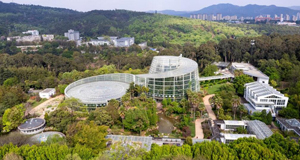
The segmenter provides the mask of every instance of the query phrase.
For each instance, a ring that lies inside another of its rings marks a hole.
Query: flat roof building
[[[254,80],[260,82],[260,83],[264,83],[268,84],[269,82],[269,77],[253,66],[251,64],[247,63],[238,63],[234,62],[234,64],[233,62],[230,68],[230,69],[233,74],[235,70],[242,70],[244,74],[245,74],[254,78]]]
[[[134,44],[134,37],[123,37],[118,39],[117,38],[115,45],[114,43],[115,47],[129,47]]]
[[[30,118],[32,119],[28,119],[25,123],[21,124],[18,128],[21,133],[26,134],[34,134],[42,132],[45,128],[45,124],[46,124],[45,120],[41,118]]]
[[[80,36],[79,31],[75,31],[71,29],[69,30],[67,31],[69,32],[64,33],[64,36],[68,38],[68,40],[72,41],[76,41],[80,40]]]
[[[276,113],[283,108],[287,107],[288,101],[288,97],[285,96],[272,87],[268,84],[256,82],[253,82],[245,84],[244,98],[251,104],[246,106],[249,112],[253,112],[251,114],[256,111],[260,111],[265,110],[268,112],[270,111],[271,112],[273,117],[275,117]]]
[[[51,96],[55,95],[56,91],[55,88],[48,88],[44,90],[40,92],[39,91],[39,95],[41,98],[45,98],[50,99],[51,97]]]
[[[284,131],[292,131],[299,136],[300,136],[300,122],[296,119],[290,119],[280,118],[276,118],[277,123],[280,125],[280,129]]]
[[[256,135],[250,134],[220,134],[224,137],[221,137],[221,141],[222,143],[229,144],[229,143],[234,141],[240,138],[252,138],[250,137],[256,138]]]

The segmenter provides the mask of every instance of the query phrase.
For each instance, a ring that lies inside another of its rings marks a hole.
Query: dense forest
[[[65,9],[53,8],[30,5],[20,5],[12,3],[0,3],[0,35],[10,36],[11,35],[18,35],[23,31],[31,29],[37,29],[43,34],[50,34],[63,35],[63,33],[70,29],[74,29],[79,31],[82,37],[88,38],[95,38],[102,35],[117,36],[134,36],[137,43],[146,41],[152,44],[160,44],[168,42],[174,44],[183,44],[188,41],[198,45],[209,40],[218,42],[222,39],[247,36],[259,36],[254,30],[239,28],[241,27],[231,27],[224,23],[216,23],[197,20],[193,20],[186,18],[156,14],[152,14],[141,12],[137,12],[122,10],[116,10],[106,11],[96,10],[88,12],[78,12]]]

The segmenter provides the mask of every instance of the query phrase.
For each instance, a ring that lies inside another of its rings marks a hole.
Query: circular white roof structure
[[[122,97],[126,92],[129,87],[128,83],[112,81],[99,81],[97,82],[93,82],[80,85],[75,87],[68,90],[68,95],[75,98],[79,99],[84,103],[88,104],[92,102],[98,104],[105,103],[110,100],[113,99],[117,99]]]
[[[198,72],[198,64],[194,61],[190,59],[179,56],[155,56],[151,64],[151,67],[148,74],[135,75],[123,73],[101,75],[92,77],[84,78],[70,84],[65,90],[65,95],[67,99],[71,97],[79,99],[83,103],[87,105],[91,104],[92,105],[101,106],[107,104],[109,100],[114,99],[120,99],[126,92],[129,87],[129,83],[133,82],[138,85],[145,86],[149,88],[148,96],[152,96],[154,98],[165,98],[176,97],[180,98],[184,96],[184,93],[186,89],[190,88],[195,91],[197,91],[200,89],[198,81],[199,77]],[[154,78],[157,81],[153,81]]]

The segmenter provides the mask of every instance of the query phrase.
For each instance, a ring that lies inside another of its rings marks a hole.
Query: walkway
[[[47,110],[51,110],[51,111],[55,110],[58,105],[63,101],[64,97],[64,95],[60,95],[58,96],[57,96],[53,98],[51,98],[42,103],[29,111],[29,114],[33,115],[35,114],[40,115],[40,118],[44,118],[45,112]]]
[[[213,94],[209,95],[208,95],[203,98],[203,101],[205,106],[210,119],[212,120],[216,120],[217,119],[214,112],[213,113],[212,107],[209,101],[209,99],[213,97],[215,95]]]
[[[198,118],[200,119],[196,119],[195,124],[195,138],[202,139],[204,139],[204,136],[202,127],[201,123],[205,121],[207,119],[203,118]],[[205,106],[210,119],[215,120],[216,120],[216,117],[209,102],[209,99],[215,95],[213,93],[212,95],[208,95],[203,98],[203,101]]]
[[[202,127],[201,123],[205,121],[205,119],[199,118],[201,119],[196,119],[195,124],[195,138],[202,139],[204,139],[204,136]]]

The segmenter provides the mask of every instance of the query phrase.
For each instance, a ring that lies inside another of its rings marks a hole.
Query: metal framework
[[[258,120],[252,120],[254,121],[249,121],[248,124],[248,128],[249,132],[255,134],[258,139],[264,139],[270,137],[273,133],[268,126],[264,123]]]

